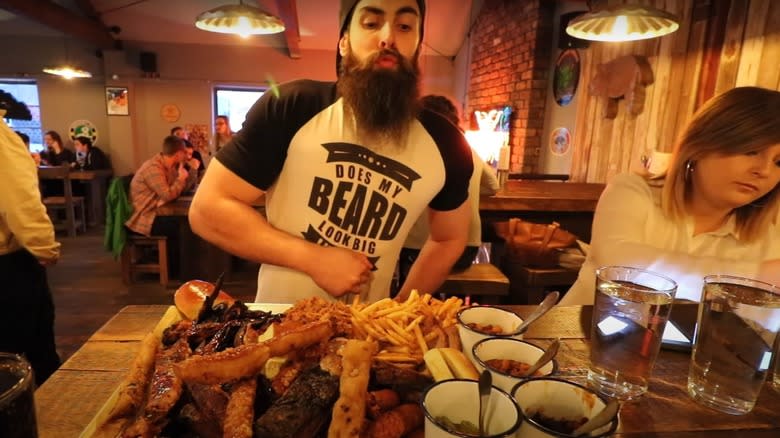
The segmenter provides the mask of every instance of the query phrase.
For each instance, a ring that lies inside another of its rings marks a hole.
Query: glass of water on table
[[[601,394],[621,400],[633,400],[646,393],[653,366],[659,351],[663,332],[669,316],[677,289],[677,283],[663,275],[642,269],[619,266],[606,266],[596,270],[596,288],[590,338],[591,346],[588,384]]]
[[[780,327],[780,288],[770,284],[746,278],[724,275],[712,275],[704,278],[703,294],[699,307],[696,336],[688,379],[688,392],[693,399],[702,404],[725,413],[740,415],[750,412],[753,408],[767,376],[772,361],[773,349]]]

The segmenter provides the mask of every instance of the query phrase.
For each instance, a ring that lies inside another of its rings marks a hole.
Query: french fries
[[[421,295],[414,289],[405,302],[398,302],[388,298],[369,304],[363,304],[355,300],[350,307],[353,325],[356,337],[378,343],[380,349],[374,359],[401,365],[415,365],[423,363],[426,352],[432,348],[450,347],[459,348],[459,339],[450,335],[457,332],[455,326],[455,316],[462,306],[464,301],[456,297],[451,297],[443,301],[433,298],[428,294]]]

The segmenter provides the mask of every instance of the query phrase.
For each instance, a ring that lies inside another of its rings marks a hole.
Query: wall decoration
[[[609,98],[604,109],[604,118],[613,119],[617,116],[619,99],[624,98],[626,102],[626,107],[631,115],[635,116],[643,112],[645,96],[645,87],[653,82],[653,73],[647,60],[644,56],[626,55],[596,66],[596,73],[590,82],[589,89],[590,95]]]
[[[578,86],[580,74],[580,58],[577,50],[572,48],[563,50],[556,61],[553,79],[553,92],[556,103],[561,106],[565,106],[569,104],[574,97]]]
[[[194,149],[200,152],[204,159],[210,155],[209,147],[209,140],[210,136],[209,131],[209,126],[206,124],[186,124],[183,128],[187,131],[189,140],[193,145]]]
[[[571,142],[571,135],[569,130],[565,127],[558,127],[552,131],[550,137],[549,148],[551,153],[558,156],[565,155],[569,151]]]
[[[97,129],[93,123],[88,120],[81,119],[75,121],[70,124],[69,133],[69,137],[72,141],[79,137],[83,136],[89,138],[93,144],[96,144],[98,139],[98,133]]]
[[[181,111],[177,105],[170,103],[161,106],[160,113],[161,118],[165,121],[169,123],[174,123],[178,121],[181,115]]]
[[[500,156],[501,147],[509,144],[510,124],[510,120],[512,109],[509,105],[485,111],[474,111],[474,118],[471,120],[475,120],[479,130],[469,130],[464,133],[466,138],[470,145],[483,160],[494,169],[497,168]]]
[[[106,93],[106,106],[108,115],[120,115],[125,116],[129,115],[128,94],[128,87],[105,87]]]

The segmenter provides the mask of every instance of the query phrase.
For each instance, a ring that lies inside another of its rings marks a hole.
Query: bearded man
[[[249,111],[242,130],[218,153],[197,192],[188,216],[194,232],[232,253],[262,263],[258,277],[257,302],[290,302],[313,296],[332,299],[358,293],[365,302],[387,297],[400,249],[409,230],[419,216],[427,212],[431,233],[398,296],[403,298],[413,289],[433,293],[441,284],[465,246],[470,217],[467,188],[472,169],[470,148],[457,128],[440,115],[418,108],[418,59],[425,12],[425,0],[342,0],[340,13],[341,27],[337,59],[339,78],[336,84],[303,80],[280,85],[278,94],[266,93]],[[250,205],[265,193],[266,219]]]

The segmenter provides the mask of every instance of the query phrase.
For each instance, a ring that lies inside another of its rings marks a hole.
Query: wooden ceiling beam
[[[45,0],[0,0],[0,8],[27,18],[94,45],[101,49],[110,49],[119,48],[120,44],[101,23],[75,13],[53,2]]]
[[[93,5],[91,0],[75,0],[76,6],[89,18],[102,24],[103,24],[98,12]]]
[[[285,29],[284,34],[290,58],[294,59],[298,59],[301,57],[300,46],[300,33],[297,10],[296,4],[296,0],[276,0],[281,20],[282,20],[285,25]]]

